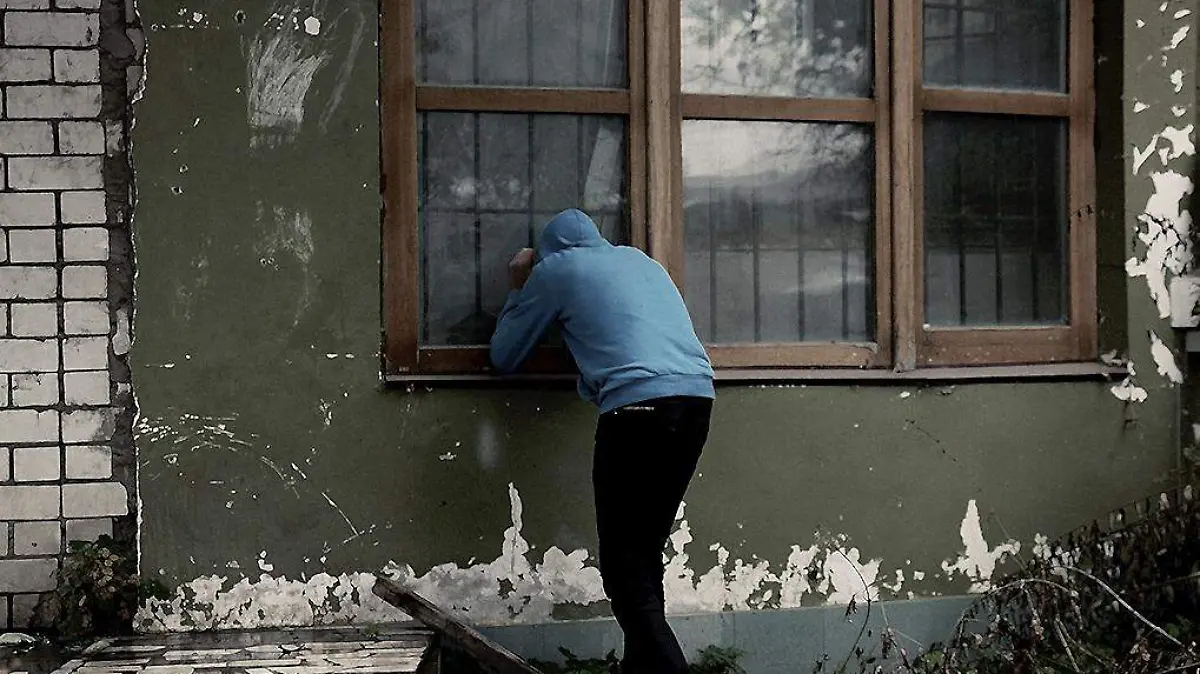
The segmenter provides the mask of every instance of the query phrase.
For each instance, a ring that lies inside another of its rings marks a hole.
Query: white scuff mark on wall
[[[319,34],[321,29],[321,22],[316,16],[308,16],[303,23],[305,32],[310,35],[315,36]]]
[[[362,533],[345,512],[329,495],[327,491],[322,491],[321,495],[332,509],[334,509],[344,521],[351,531],[351,536],[343,540],[343,544],[347,543],[352,540],[360,536]]]
[[[956,573],[964,575],[972,581],[971,592],[982,592],[988,589],[997,564],[1009,555],[1015,555],[1020,552],[1020,543],[1016,541],[1009,541],[991,548],[984,538],[976,500],[972,499],[968,503],[967,511],[960,527],[960,536],[965,549],[955,562],[943,562],[942,570],[950,578]]]
[[[322,44],[317,44],[296,31],[282,30],[279,25],[271,29],[269,23],[253,37],[247,57],[247,104],[248,120],[252,130],[251,147],[272,146],[293,140],[299,134],[304,118],[304,103],[315,74],[331,57]]]
[[[319,281],[310,266],[315,250],[311,217],[306,210],[296,210],[282,206],[274,206],[271,210],[271,217],[267,217],[265,205],[261,201],[257,205],[257,225],[260,231],[254,249],[261,266],[277,271],[281,270],[281,262],[285,255],[294,260],[303,279],[295,293],[295,307],[293,311],[291,327],[295,328],[311,305]],[[326,357],[337,358],[336,353]]]
[[[1170,317],[1170,302],[1168,290],[1168,276],[1183,274],[1193,260],[1189,242],[1192,221],[1190,213],[1183,205],[1184,198],[1193,192],[1194,186],[1191,178],[1173,171],[1155,172],[1150,176],[1155,189],[1138,220],[1143,227],[1137,236],[1146,246],[1143,258],[1133,257],[1126,261],[1126,270],[1129,276],[1146,278],[1151,297],[1155,301],[1161,319]]]
[[[1170,77],[1170,81],[1174,88],[1174,93],[1181,93],[1183,88],[1184,70],[1178,69],[1171,73]]]
[[[1140,113],[1149,108],[1150,106],[1140,101],[1136,101],[1133,107],[1133,113]]]
[[[1174,353],[1154,331],[1150,331],[1151,347],[1151,354],[1155,361],[1158,373],[1174,384],[1182,384],[1184,379],[1183,375],[1176,360]]]

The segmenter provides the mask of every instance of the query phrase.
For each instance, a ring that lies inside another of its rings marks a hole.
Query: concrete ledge
[[[743,665],[751,674],[794,674],[811,670],[811,665],[828,654],[835,667],[850,653],[867,617],[867,606],[861,603],[855,615],[847,616],[845,606],[755,611],[736,611],[670,617],[669,621],[690,659],[701,648],[712,644],[745,650]],[[480,628],[481,633],[522,657],[561,662],[563,658],[557,649],[562,646],[581,658],[602,658],[609,650],[621,653],[622,633],[612,618],[527,625]],[[872,636],[864,635],[862,645],[868,651],[878,646],[882,629],[888,625],[902,634],[901,644],[912,654],[933,643],[946,640],[965,609],[974,601],[970,596],[889,602],[872,605],[867,629]]]

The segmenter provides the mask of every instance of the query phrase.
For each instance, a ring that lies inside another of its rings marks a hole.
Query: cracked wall
[[[135,232],[140,269],[131,366],[141,412],[133,429],[139,452],[143,569],[178,590],[173,599],[144,608],[143,630],[372,621],[389,614],[366,590],[371,572],[382,569],[414,580],[424,592],[484,623],[534,622],[601,615],[589,473],[594,413],[569,389],[383,389],[379,384],[379,209],[376,4],[364,1],[315,3],[165,0],[143,9],[152,51],[134,137],[139,191]],[[1182,177],[1190,174],[1194,113],[1189,84],[1196,56],[1190,3],[1130,4],[1125,16],[1101,2],[1101,72],[1122,71],[1129,87],[1101,94],[1118,103],[1101,111],[1099,217],[1101,250],[1101,304],[1104,348],[1134,362],[1128,382],[1017,382],[908,388],[840,385],[722,387],[710,440],[667,553],[669,605],[674,612],[762,609],[876,598],[923,598],[980,590],[1004,564],[1003,558],[1176,481],[1178,392],[1165,354],[1177,355],[1176,339],[1158,320],[1157,275],[1169,280],[1174,258],[1149,253],[1188,227]]]

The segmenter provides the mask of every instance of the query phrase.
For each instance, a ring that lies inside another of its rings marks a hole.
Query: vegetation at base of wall
[[[878,634],[865,628],[852,652],[841,659],[827,657],[813,667],[813,672],[845,674],[1032,674],[1055,673],[1094,674],[1189,674],[1200,671],[1200,500],[1191,486],[1114,513],[1107,528],[1095,524],[1052,545],[1036,546],[1034,559],[1017,558],[1021,569],[997,583],[966,611],[946,642],[923,647],[886,623]]]
[[[614,652],[610,651],[603,659],[581,659],[569,650],[561,647],[557,650],[564,656],[564,662],[558,663],[530,659],[529,663],[544,674],[609,674],[615,671],[619,661]],[[739,663],[745,652],[737,649],[711,645],[699,650],[697,660],[689,665],[689,674],[747,674]]]
[[[118,543],[106,534],[95,541],[71,541],[58,574],[53,611],[55,629],[62,638],[72,639],[95,635],[114,635],[128,633],[134,616],[140,603],[149,598],[167,598],[169,594],[164,586],[157,581],[139,579],[135,553],[131,546]]]

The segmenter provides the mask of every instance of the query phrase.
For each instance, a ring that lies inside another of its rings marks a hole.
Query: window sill
[[[902,372],[879,369],[809,368],[719,369],[715,375],[718,386],[772,383],[858,383],[881,384],[960,382],[1082,381],[1114,381],[1127,376],[1127,368],[1095,362],[1008,366],[941,367]],[[521,388],[553,385],[574,388],[575,375],[541,375],[435,374],[415,375],[384,375],[383,382],[389,386],[420,385],[430,387],[435,385]]]

